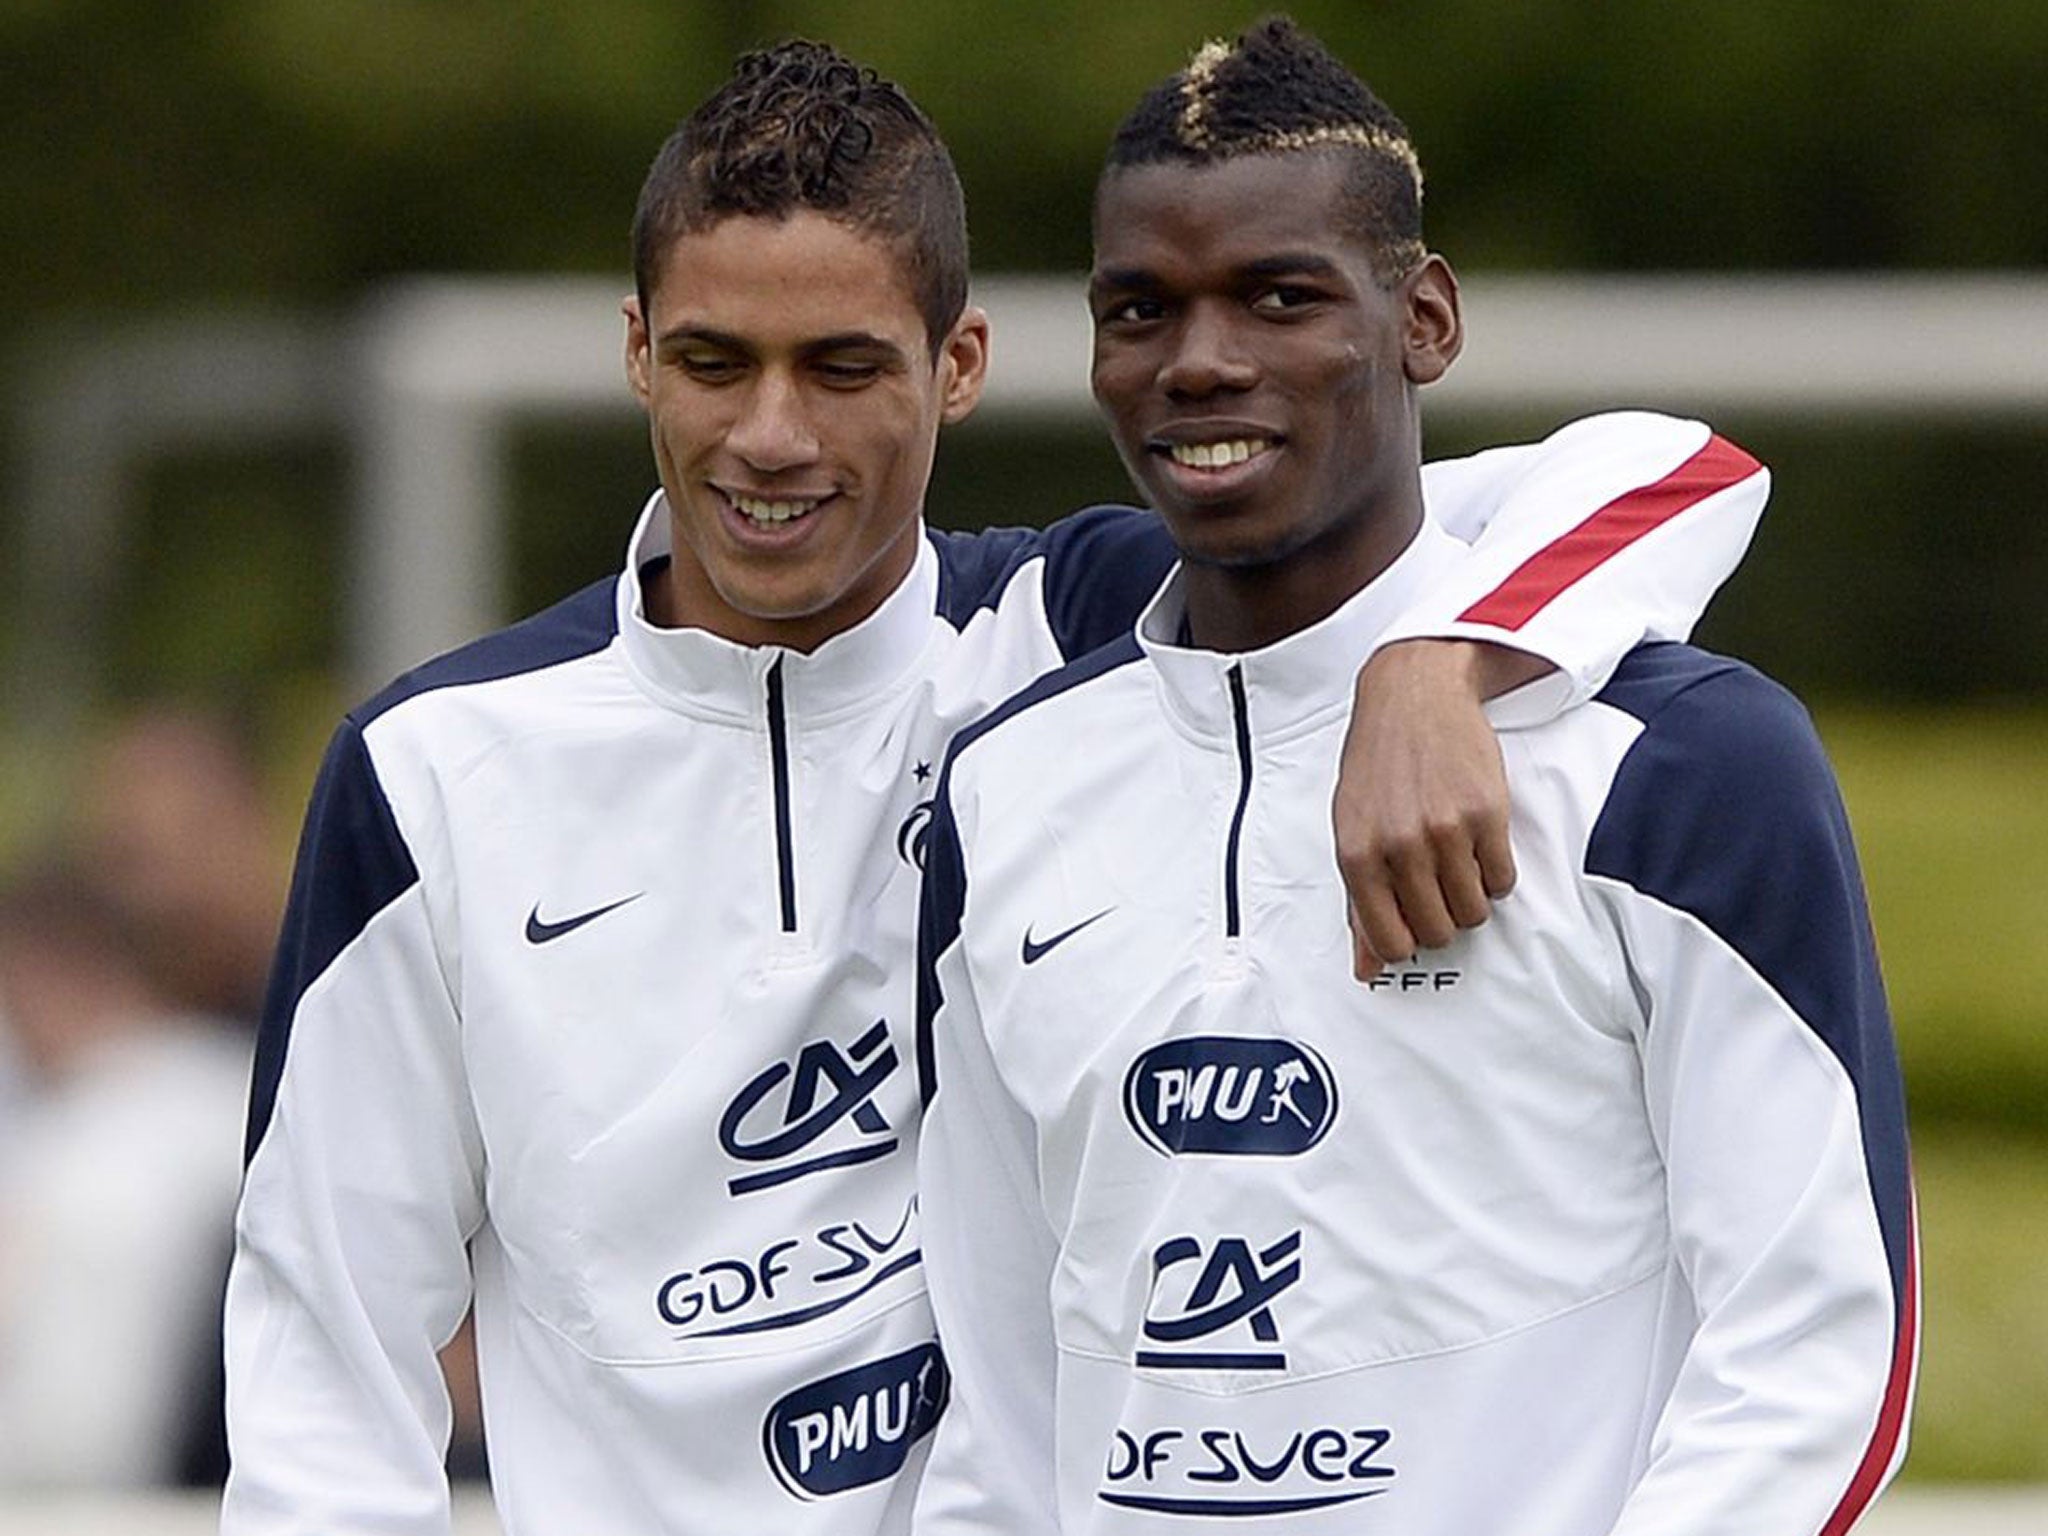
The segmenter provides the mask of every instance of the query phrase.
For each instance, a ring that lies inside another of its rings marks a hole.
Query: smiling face
[[[1166,521],[1183,556],[1190,618],[1199,643],[1241,649],[1317,621],[1376,574],[1408,543],[1420,521],[1419,423],[1413,386],[1439,377],[1456,354],[1460,337],[1455,280],[1441,258],[1431,257],[1390,286],[1378,281],[1369,250],[1342,218],[1346,168],[1340,154],[1249,154],[1201,165],[1167,161],[1113,169],[1098,187],[1090,303],[1094,322],[1093,387],[1124,464]]]
[[[987,319],[970,308],[934,354],[902,260],[893,245],[812,211],[778,219],[736,215],[673,241],[644,313],[637,298],[626,301],[628,377],[649,418],[655,460],[669,507],[674,553],[666,578],[648,593],[649,614],[663,624],[703,628],[733,641],[809,650],[870,615],[907,575],[917,555],[920,513],[941,424],[964,418],[978,401],[986,363]]]

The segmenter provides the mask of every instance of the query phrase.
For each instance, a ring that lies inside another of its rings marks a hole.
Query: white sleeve
[[[1034,1124],[1004,1088],[985,1036],[958,934],[965,887],[958,836],[949,810],[949,776],[942,781],[927,851],[919,968],[919,1066],[928,1103],[919,1150],[919,1201],[927,1282],[952,1383],[950,1403],[940,1421],[917,1497],[915,1536],[1057,1536],[1055,1422],[1058,1371],[1049,1292],[1058,1249],[1040,1200]]]
[[[358,730],[346,723],[331,745],[313,797],[259,1045],[246,1171],[226,1306],[230,1470],[223,1508],[223,1536],[374,1532],[399,1536],[445,1536],[451,1526],[444,1463],[451,1413],[436,1354],[456,1330],[471,1297],[466,1241],[482,1217],[482,1149],[464,1077],[456,1011],[429,924],[420,877]]]
[[[1652,1126],[1666,1163],[1673,1248],[1696,1321],[1656,1425],[1646,1464],[1612,1536],[1842,1536],[1904,1460],[1918,1337],[1917,1256],[1902,1091],[1854,853],[1830,772],[1800,708],[1783,691],[1733,667],[1667,706],[1630,752],[1595,836],[1587,867],[1615,921],[1641,1005],[1645,1081]]]
[[[1424,493],[1430,517],[1473,549],[1455,574],[1395,623],[1379,643],[1430,637],[1487,641],[1531,652],[1559,669],[1542,696],[1548,711],[1591,696],[1605,683],[1622,656],[1644,639],[1685,639],[1747,549],[1768,498],[1769,474],[1753,457],[1696,421],[1631,410],[1577,420],[1536,444],[1497,449],[1423,467]]]

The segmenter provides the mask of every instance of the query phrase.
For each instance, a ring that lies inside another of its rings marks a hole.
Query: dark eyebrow
[[[694,341],[729,351],[750,352],[751,348],[738,336],[706,327],[683,324],[663,333],[657,339],[657,346],[668,347]]]
[[[1112,290],[1149,288],[1157,285],[1156,275],[1147,269],[1132,267],[1102,269],[1090,275],[1089,288],[1091,292]]]
[[[1341,270],[1337,263],[1326,256],[1305,252],[1295,253],[1279,253],[1249,262],[1241,269],[1245,277],[1254,279],[1290,276],[1341,277]]]
[[[865,352],[877,354],[890,361],[901,361],[905,355],[902,348],[889,338],[858,330],[827,335],[805,343],[800,350],[802,355],[808,358],[839,352]]]
[[[892,362],[902,361],[903,349],[887,337],[863,331],[850,331],[829,334],[803,343],[798,351],[807,358],[842,352],[867,352],[877,354]],[[710,327],[683,324],[661,334],[657,345],[665,348],[694,343],[751,357],[756,349],[745,338]]]
[[[1241,278],[1255,281],[1290,276],[1341,278],[1342,270],[1337,262],[1325,255],[1306,251],[1277,253],[1247,262],[1238,270]],[[1157,275],[1144,267],[1115,267],[1103,269],[1091,275],[1089,289],[1091,293],[1149,289],[1158,286]]]

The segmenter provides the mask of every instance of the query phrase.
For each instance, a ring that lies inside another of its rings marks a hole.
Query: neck
[[[1422,520],[1419,480],[1397,509],[1368,518],[1361,527],[1344,527],[1269,560],[1239,565],[1184,564],[1183,589],[1190,641],[1199,649],[1233,653],[1258,650],[1322,621],[1382,574],[1414,539]]]
[[[854,601],[842,599],[817,611],[782,615],[749,613],[726,601],[700,566],[679,547],[662,566],[641,571],[642,601],[649,622],[662,629],[699,629],[747,647],[776,647],[807,655],[829,640],[869,619],[908,577],[914,565],[918,546],[913,542],[889,558],[877,590]]]

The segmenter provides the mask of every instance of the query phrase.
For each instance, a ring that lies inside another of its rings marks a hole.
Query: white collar
[[[670,517],[664,496],[658,492],[647,502],[631,538],[615,597],[619,641],[629,672],[648,695],[683,712],[716,718],[758,719],[768,670],[780,660],[785,707],[792,715],[815,719],[859,706],[903,682],[933,638],[939,573],[936,553],[921,529],[914,568],[872,615],[806,653],[775,645],[743,645],[698,628],[667,628],[652,623],[646,615],[641,573],[650,564],[672,553]]]
[[[1136,638],[1156,673],[1168,713],[1196,736],[1230,738],[1236,728],[1227,674],[1241,668],[1254,741],[1272,741],[1314,727],[1349,708],[1354,678],[1380,636],[1458,559],[1463,546],[1426,519],[1411,542],[1381,574],[1320,621],[1264,647],[1240,654],[1203,650],[1178,644],[1186,608],[1181,568],[1176,566],[1139,619]]]

